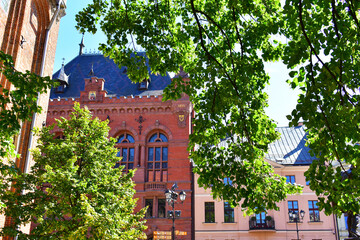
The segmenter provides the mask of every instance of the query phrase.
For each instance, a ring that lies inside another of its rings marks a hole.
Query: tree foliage
[[[327,213],[345,211],[359,213],[359,145],[359,90],[359,2],[350,0],[287,0],[282,7],[280,1],[255,0],[136,0],[119,1],[95,0],[76,16],[79,30],[95,33],[99,27],[107,37],[107,41],[98,48],[120,65],[127,66],[130,79],[138,82],[147,77],[146,60],[154,73],[178,72],[181,66],[191,79],[185,83],[181,77],[175,78],[166,90],[165,97],[175,99],[183,92],[188,94],[196,112],[193,133],[190,138],[191,157],[196,165],[195,172],[199,174],[199,186],[211,187],[215,196],[221,197],[235,204],[243,199],[242,207],[247,208],[249,213],[257,207],[257,211],[276,208],[275,203],[292,193],[299,191],[298,187],[286,184],[283,178],[273,174],[272,168],[263,158],[269,144],[277,138],[274,122],[265,114],[264,109],[267,105],[267,96],[263,90],[269,79],[264,69],[264,62],[280,60],[291,69],[289,83],[293,88],[300,88],[303,92],[300,96],[297,107],[288,118],[294,126],[300,120],[304,121],[308,131],[308,144],[319,160],[314,162],[306,173],[310,186],[320,197],[319,207]],[[148,60],[135,54],[137,45],[145,50]],[[222,181],[226,177],[230,177],[234,185],[229,186]],[[352,165],[351,174],[345,172],[347,166]],[[228,147],[224,148],[221,142],[225,140]]]
[[[37,100],[38,94],[44,93],[53,86],[54,82],[48,77],[40,77],[30,71],[26,71],[25,73],[17,71],[14,67],[14,63],[12,57],[0,51],[0,76],[6,78],[10,84],[7,86],[2,86],[0,83],[0,159],[8,157],[14,156],[15,152],[12,138],[18,133],[21,127],[21,122],[27,120],[31,120],[32,114],[35,113],[41,113],[42,107],[37,105]],[[11,83],[11,88],[9,87]]]
[[[8,191],[1,195],[0,198],[8,207],[3,211],[7,216],[11,216],[13,220],[13,225],[2,229],[1,234],[11,236],[18,234],[19,239],[137,239],[143,236],[144,224],[143,218],[144,214],[144,209],[137,213],[133,212],[137,200],[132,198],[134,194],[133,171],[128,174],[122,173],[121,168],[114,168],[115,164],[120,159],[116,156],[115,139],[108,140],[108,134],[109,128],[106,121],[102,122],[97,119],[93,119],[91,113],[86,109],[81,109],[78,103],[74,105],[74,110],[69,119],[62,119],[57,121],[58,127],[62,130],[63,138],[56,138],[52,132],[53,126],[36,131],[39,138],[39,146],[34,152],[34,164],[29,174],[19,174],[12,178],[1,179],[10,186],[13,182],[15,191]],[[35,227],[30,234],[23,232],[15,227],[32,221]]]
[[[20,72],[15,69],[12,57],[0,51],[0,77],[8,80],[8,86],[4,86],[0,84],[0,174],[3,176],[12,176],[18,173],[17,168],[12,160],[17,156],[16,153],[14,143],[14,138],[19,132],[21,128],[21,123],[27,120],[31,120],[33,113],[41,113],[42,107],[37,105],[37,99],[38,95],[47,91],[55,84],[49,77],[40,77],[30,71]],[[0,181],[0,188],[2,192],[7,187]],[[0,200],[0,208],[6,207]]]
[[[326,214],[344,212],[359,213],[360,209],[360,150],[360,130],[359,126],[360,118],[359,91],[360,87],[359,44],[360,34],[359,15],[360,2],[351,0],[341,1],[299,1],[288,1],[284,8],[284,13],[287,19],[287,25],[284,29],[284,35],[291,39],[285,49],[283,59],[287,66],[296,70],[289,73],[292,78],[289,82],[293,88],[298,87],[304,92],[299,96],[298,104],[289,118],[293,125],[302,118],[309,130],[308,144],[312,151],[320,160],[314,161],[306,173],[306,177],[310,180],[310,186],[320,198],[319,207],[325,210]],[[352,166],[352,170],[348,172],[348,166]]]

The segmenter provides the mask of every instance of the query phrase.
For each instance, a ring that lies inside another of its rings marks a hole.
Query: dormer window
[[[62,84],[58,86],[55,90],[56,93],[64,93],[64,91],[66,87],[67,86]]]
[[[150,79],[144,79],[139,85],[139,90],[147,90],[150,82]]]

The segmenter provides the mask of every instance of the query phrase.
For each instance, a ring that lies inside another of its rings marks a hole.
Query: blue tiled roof
[[[275,129],[281,134],[280,139],[276,141],[269,145],[269,150],[266,158],[273,161],[281,164],[300,165],[308,165],[312,163],[312,161],[318,158],[311,156],[309,152],[310,148],[305,145],[307,137],[304,126],[300,126],[296,127],[279,127]]]
[[[109,93],[107,94],[115,96],[160,95],[163,93],[163,89],[170,84],[171,80],[169,75],[163,76],[150,74],[150,79],[151,81],[147,90],[139,90],[138,85],[131,82],[126,73],[126,68],[124,67],[119,68],[111,59],[107,58],[100,54],[82,54],[84,55],[79,55],[65,65],[65,72],[69,77],[68,81],[69,85],[64,91],[64,93],[56,93],[52,88],[50,96],[51,99],[58,98],[74,98],[80,96],[80,91],[84,91],[84,78],[90,78],[89,74],[93,65],[94,74],[96,77],[105,79],[104,89]],[[58,75],[60,70],[59,70],[53,74],[53,79]]]

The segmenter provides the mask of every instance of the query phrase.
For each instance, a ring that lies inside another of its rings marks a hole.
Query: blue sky
[[[288,69],[281,63],[278,62],[274,63],[269,63],[265,65],[265,68],[270,77],[270,85],[265,88],[269,96],[269,106],[266,110],[267,114],[278,123],[278,126],[288,126],[288,121],[285,117],[295,108],[297,99],[298,91],[293,91],[286,82],[288,78]],[[66,15],[61,20],[54,67],[54,73],[60,68],[64,57],[65,61],[65,64],[77,56],[79,52],[79,46],[82,36],[75,28],[76,23],[75,18],[76,13],[85,7],[91,0],[80,0],[76,1],[67,1]],[[88,33],[85,36],[85,52],[92,52],[97,51],[98,43],[106,41],[105,37],[101,34],[92,35]]]

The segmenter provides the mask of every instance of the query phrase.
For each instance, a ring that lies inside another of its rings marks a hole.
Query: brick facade
[[[0,49],[13,57],[16,69],[20,71],[30,70],[30,71],[40,75],[46,39],[46,33],[48,30],[51,18],[54,16],[56,8],[56,1],[52,0],[10,0],[4,1],[5,5],[0,5]],[[52,74],[59,27],[59,20],[65,13],[64,9],[66,1],[62,1],[61,9],[48,34],[47,49],[45,58],[43,76],[48,76]],[[21,157],[17,161],[17,165],[24,170],[29,147],[36,145],[36,139],[33,139],[31,144],[29,143],[32,121],[25,121],[20,134],[20,139],[17,149]],[[44,110],[42,114],[37,114],[34,126],[41,127],[43,122],[45,122],[49,95],[50,92],[40,95],[39,104]],[[0,84],[9,90],[11,86],[5,77],[0,75]],[[5,216],[0,216],[0,226],[4,226],[5,220]]]
[[[146,232],[148,238],[152,239],[154,231],[171,231],[172,221],[163,215],[163,209],[158,209],[159,204],[163,203],[165,198],[164,191],[172,186],[175,182],[179,185],[178,191],[184,190],[187,195],[186,200],[182,203],[175,205],[175,210],[181,210],[181,217],[176,220],[176,230],[187,231],[187,236],[178,236],[177,239],[187,240],[192,239],[192,185],[193,177],[187,149],[191,124],[192,107],[188,97],[185,95],[177,101],[162,101],[162,95],[108,97],[104,88],[104,79],[93,76],[85,79],[84,90],[80,92],[80,97],[51,99],[49,103],[47,125],[54,123],[56,118],[67,117],[71,112],[75,101],[80,103],[82,107],[86,106],[95,116],[102,120],[108,119],[111,129],[109,133],[110,137],[118,138],[125,133],[134,138],[133,143],[116,144],[118,148],[133,148],[133,160],[130,167],[137,168],[134,178],[136,185],[136,197],[138,201],[137,209],[143,208],[149,200],[153,205],[152,212],[147,214],[147,222],[148,228]],[[149,160],[153,155],[149,153],[149,148],[158,149],[167,148],[167,157],[163,157],[166,165],[160,165],[161,159],[155,168],[156,159],[150,170]],[[163,142],[150,142],[149,138],[155,134],[163,134],[168,140]],[[60,130],[55,127],[54,131],[60,134]],[[166,212],[171,208],[166,204]]]

